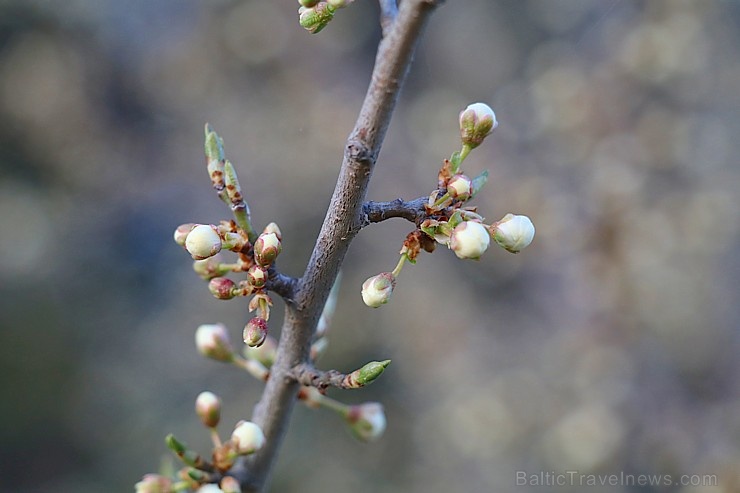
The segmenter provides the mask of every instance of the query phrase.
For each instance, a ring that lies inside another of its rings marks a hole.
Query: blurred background
[[[328,352],[320,365],[347,371],[373,359],[393,359],[387,374],[368,390],[330,394],[347,402],[382,401],[389,425],[381,441],[367,445],[356,442],[332,413],[298,406],[272,483],[274,492],[471,492],[544,490],[532,482],[516,487],[517,473],[641,474],[710,475],[718,486],[609,487],[587,491],[739,492],[740,483],[740,2],[716,0],[468,0],[442,5],[428,27],[394,117],[369,192],[371,200],[411,199],[431,192],[441,160],[459,147],[457,113],[472,101],[488,102],[497,112],[500,128],[464,162],[469,175],[490,168],[492,180],[474,202],[490,221],[510,212],[530,215],[538,230],[532,246],[517,256],[492,247],[479,262],[462,262],[444,248],[405,268],[391,303],[376,311],[362,305],[359,286],[366,277],[393,268],[409,223],[396,219],[364,229],[350,249]],[[285,239],[279,267],[288,274],[301,276],[326,210],[348,135],[364,96],[379,36],[376,1],[357,0],[316,37],[299,28],[295,1],[243,0],[70,1],[0,0],[0,389],[0,490],[7,492],[124,492],[168,455],[162,439],[170,431],[205,453],[209,442],[192,409],[196,395],[207,388],[224,400],[223,435],[240,419],[249,417],[263,386],[237,370],[198,356],[193,343],[198,324],[221,321],[229,327],[236,342],[248,317],[245,301],[216,301],[192,270],[188,255],[171,241],[174,228],[184,222],[213,223],[230,215],[212,191],[202,160],[203,124],[209,121],[225,139],[227,154],[238,168],[257,225],[277,221]],[[283,315],[278,302],[271,325],[275,334]],[[558,491],[585,491],[585,486],[565,484]]]

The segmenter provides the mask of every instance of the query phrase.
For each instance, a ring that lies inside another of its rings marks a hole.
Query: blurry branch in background
[[[212,296],[224,300],[250,296],[249,311],[255,313],[243,329],[244,356],[235,351],[223,324],[201,324],[195,335],[197,349],[203,356],[238,367],[266,385],[250,421],[239,421],[227,441],[222,441],[216,429],[220,419],[220,398],[206,391],[196,400],[196,412],[210,432],[214,448],[210,462],[169,434],[166,444],[186,466],[176,478],[148,474],[136,487],[139,493],[186,491],[265,492],[295,401],[337,412],[357,439],[368,441],[378,438],[385,429],[385,416],[380,402],[348,405],[324,395],[326,388],[357,389],[374,382],[390,364],[390,360],[372,361],[349,373],[317,369],[315,363],[327,347],[327,334],[339,292],[338,274],[351,240],[367,225],[395,217],[405,218],[416,226],[404,239],[395,269],[368,278],[362,285],[362,299],[367,306],[376,308],[389,302],[404,264],[415,264],[420,251],[433,252],[438,243],[448,247],[459,259],[479,259],[492,241],[515,254],[531,242],[535,231],[528,217],[509,214],[490,224],[468,203],[488,181],[487,170],[471,180],[460,168],[465,159],[498,125],[493,109],[482,103],[471,104],[458,115],[462,148],[445,160],[437,175],[436,188],[428,195],[409,201],[365,202],[366,191],[401,88],[406,77],[419,38],[429,16],[440,0],[405,0],[397,11],[395,1],[380,1],[384,36],[379,46],[369,87],[354,128],[347,139],[342,165],[328,211],[303,276],[298,279],[280,273],[275,263],[282,250],[283,235],[276,223],[268,223],[258,235],[233,165],[225,156],[222,138],[207,124],[205,130],[206,166],[217,196],[231,208],[234,218],[215,225],[186,223],[178,227],[173,238],[193,256],[195,272],[207,282]],[[346,0],[300,0],[299,21],[311,34],[323,30],[337,10],[352,3]],[[272,304],[271,292],[285,298],[285,317],[279,342],[268,334]],[[237,254],[237,262],[227,264],[215,257],[223,250]],[[243,274],[247,279],[236,282],[224,276],[229,273]]]

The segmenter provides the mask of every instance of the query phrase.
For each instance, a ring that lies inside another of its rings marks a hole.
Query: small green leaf
[[[471,198],[475,196],[483,187],[487,183],[489,174],[488,170],[484,170],[484,171],[474,178],[472,181],[471,190],[472,188]]]

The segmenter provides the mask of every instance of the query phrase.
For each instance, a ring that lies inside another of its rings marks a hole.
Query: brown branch
[[[378,223],[393,218],[402,218],[414,223],[418,226],[426,216],[424,205],[428,203],[428,197],[421,197],[407,202],[400,198],[393,201],[385,202],[375,202],[371,201],[363,203],[363,210],[359,224],[360,229],[372,223]]]
[[[380,21],[384,37],[389,32],[397,16],[398,12],[397,0],[379,0],[380,12],[381,10]]]
[[[440,0],[404,0],[390,29],[380,43],[369,87],[355,126],[348,139],[340,172],[328,211],[306,270],[298,285],[293,304],[288,304],[276,359],[263,394],[251,419],[263,429],[267,443],[259,452],[239,462],[232,472],[240,481],[244,492],[257,492],[265,490],[294,405],[299,385],[292,373],[293,368],[308,361],[310,345],[319,317],[352,239],[356,235],[368,184],[400,90],[407,73],[419,38],[431,13]]]
[[[330,386],[342,389],[360,388],[360,386],[352,385],[350,379],[350,375],[344,374],[336,370],[321,371],[317,369],[308,363],[304,363],[297,366],[294,370],[294,378],[302,385],[315,387],[322,391]]]
[[[282,297],[285,302],[289,304],[294,302],[295,293],[299,282],[297,278],[285,275],[276,270],[272,265],[268,271],[268,279],[266,285],[266,289],[275,293]]]

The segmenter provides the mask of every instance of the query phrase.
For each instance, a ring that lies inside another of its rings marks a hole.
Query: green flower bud
[[[252,286],[256,288],[262,288],[266,284],[268,277],[268,269],[259,265],[255,264],[250,267],[247,273],[247,277],[248,283]]]
[[[262,233],[257,239],[254,245],[254,257],[256,262],[260,265],[266,267],[270,265],[276,258],[282,250],[281,242],[276,233]]]
[[[483,103],[475,103],[470,105],[460,113],[459,120],[462,143],[472,149],[479,146],[487,136],[491,134],[498,125],[495,114],[489,106]]]
[[[298,3],[302,6],[306,8],[311,8],[315,6],[315,5],[319,3],[319,0],[298,0]]]

